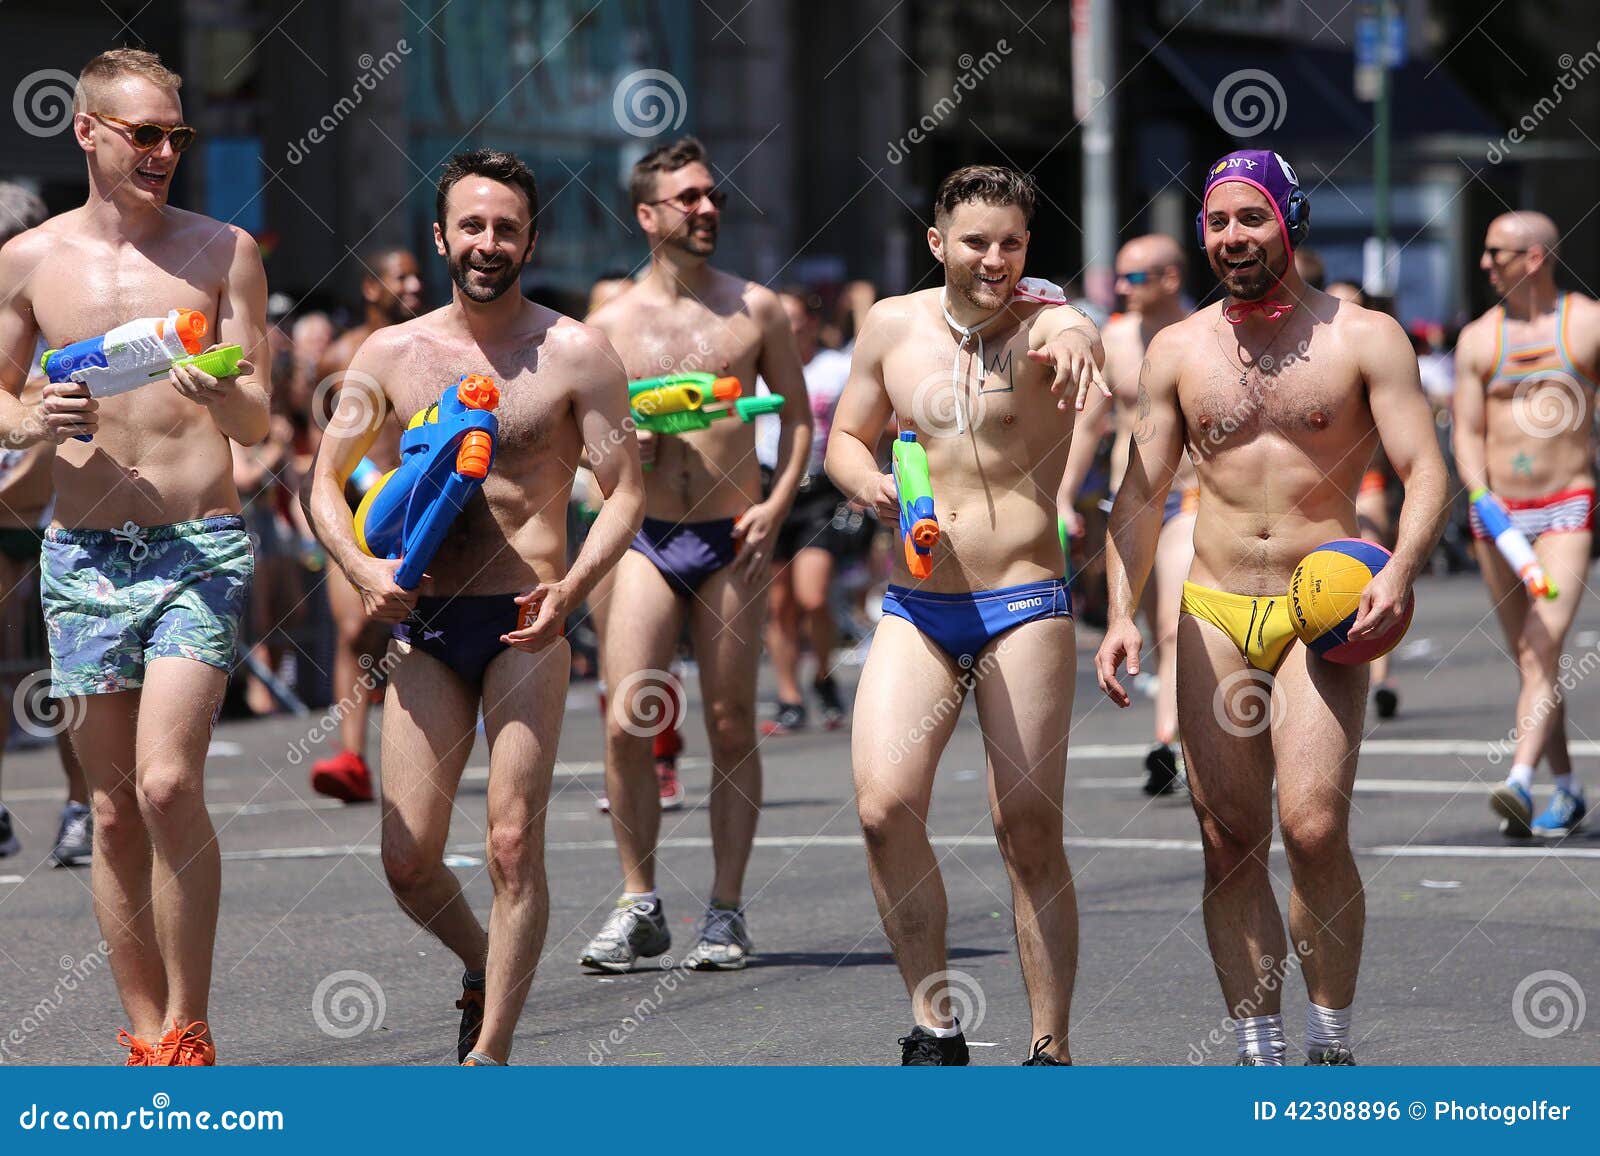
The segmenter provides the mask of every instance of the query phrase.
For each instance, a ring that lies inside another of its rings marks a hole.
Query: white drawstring
[[[965,376],[961,371],[961,358],[969,340],[976,336],[978,343],[977,351],[981,374],[985,364],[982,331],[1006,310],[1010,302],[974,326],[966,327],[958,323],[948,308],[946,291],[941,291],[941,308],[947,324],[961,336],[952,365],[952,392],[955,408],[957,434],[966,433],[963,403]]]

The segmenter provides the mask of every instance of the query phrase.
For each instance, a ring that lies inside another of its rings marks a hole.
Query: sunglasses
[[[727,202],[727,193],[718,188],[704,189],[688,188],[672,197],[650,202],[653,206],[670,203],[675,204],[685,212],[693,212],[703,200],[709,200],[714,208],[721,210]]]
[[[96,119],[126,130],[133,145],[142,151],[149,151],[159,147],[163,140],[170,140],[174,153],[183,153],[197,140],[197,129],[185,124],[166,126],[150,122],[137,123],[99,113],[89,113]]]
[[[1141,286],[1149,282],[1156,276],[1165,271],[1165,267],[1145,270],[1140,270],[1117,274],[1116,280],[1125,282],[1132,286]]]
[[[1499,263],[1503,254],[1518,255],[1522,255],[1527,253],[1531,250],[1525,249],[1517,249],[1486,246],[1483,251],[1490,259],[1494,263]]]

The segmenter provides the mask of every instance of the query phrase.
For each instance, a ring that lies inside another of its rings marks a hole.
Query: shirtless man
[[[1074,439],[1058,505],[1073,537],[1081,534],[1081,521],[1073,509],[1077,494],[1092,465],[1096,448],[1108,420],[1114,421],[1115,437],[1111,454],[1111,491],[1113,499],[1126,471],[1132,435],[1140,416],[1137,402],[1139,369],[1150,341],[1157,332],[1188,315],[1182,296],[1188,260],[1178,243],[1164,234],[1151,234],[1128,241],[1116,258],[1117,290],[1124,296],[1127,311],[1107,324],[1103,332],[1106,380],[1112,391],[1111,399],[1092,394],[1079,421],[1087,423],[1083,436]],[[1193,466],[1185,458],[1165,500],[1153,574],[1143,602],[1144,616],[1156,639],[1158,684],[1154,746],[1145,758],[1147,796],[1172,793],[1178,778],[1177,758],[1173,745],[1177,737],[1176,676],[1176,636],[1183,581],[1193,557],[1194,512],[1198,493]]]
[[[371,774],[365,756],[372,675],[360,660],[381,649],[387,631],[383,623],[368,618],[361,598],[337,566],[327,571],[325,588],[336,631],[332,689],[339,713],[339,752],[312,764],[310,786],[319,793],[348,802],[364,802],[373,799]],[[335,339],[322,356],[317,371],[320,382],[329,382],[333,395],[326,400],[332,411],[337,409],[337,389],[361,345],[378,329],[415,318],[422,306],[422,285],[416,257],[404,248],[376,252],[363,261],[362,295],[365,307],[364,322]],[[384,422],[379,435],[352,476],[350,498],[353,504],[399,462],[399,422]],[[320,412],[314,416],[321,421],[330,415]]]
[[[941,536],[932,553],[932,576],[914,580],[901,550],[855,698],[852,759],[869,869],[884,928],[911,998],[914,1027],[900,1041],[904,1066],[960,1066],[969,1052],[945,984],[947,900],[926,827],[935,771],[969,691],[975,694],[988,759],[992,825],[1011,880],[1019,953],[1032,1016],[1032,1064],[1069,1064],[1068,1028],[1077,952],[1076,898],[1063,844],[1064,780],[1075,666],[1075,638],[1055,508],[1072,432],[1071,391],[1081,406],[1103,359],[1097,330],[1052,287],[1021,286],[1036,191],[1030,178],[1005,167],[976,164],[948,174],[936,193],[928,246],[944,271],[944,286],[876,302],[857,339],[849,378],[835,412],[826,460],[827,474],[844,494],[892,524],[899,516],[894,476],[880,471],[873,451],[891,415],[925,447]]]
[[[460,958],[465,968],[457,1059],[470,1066],[505,1065],[542,948],[549,914],[544,845],[545,815],[570,670],[564,620],[625,549],[643,514],[638,457],[628,430],[625,382],[613,351],[598,331],[522,298],[517,285],[537,239],[538,194],[531,171],[512,154],[484,149],[453,157],[438,182],[435,242],[455,285],[449,306],[373,333],[356,354],[342,388],[340,409],[325,432],[313,472],[312,521],[320,539],[377,620],[398,623],[382,724],[383,864],[401,908]],[[370,558],[357,547],[344,487],[390,414],[404,419],[432,403],[465,372],[489,376],[500,388],[498,442],[491,472],[455,522],[430,565],[426,594],[400,588],[394,578],[399,562]],[[443,859],[457,787],[474,743],[480,706],[489,748],[486,857],[495,895],[486,935]],[[566,504],[578,462],[586,454],[607,500],[573,565],[566,567]]]
[[[0,436],[9,446],[54,441],[56,508],[43,548],[41,575],[55,696],[77,700],[62,706],[94,799],[92,893],[118,989],[133,1030],[120,1035],[130,1065],[208,1065],[216,1059],[206,1019],[221,876],[219,850],[204,802],[203,771],[213,722],[224,695],[254,564],[233,481],[229,439],[252,445],[268,433],[268,395],[254,366],[264,366],[266,283],[257,245],[244,231],[168,205],[173,171],[195,132],[183,123],[178,77],[148,51],[121,47],[93,58],[80,75],[74,99],[74,136],[86,156],[89,200],[0,248]],[[190,366],[161,382],[96,402],[76,383],[47,384],[36,406],[18,400],[37,334],[56,349],[133,320],[181,308],[201,311],[216,342],[242,345],[246,355],[237,377],[217,379]]]
[[[651,249],[651,267],[632,286],[589,319],[611,339],[634,381],[680,370],[739,377],[745,396],[753,395],[758,372],[785,401],[777,472],[770,497],[763,501],[753,425],[729,418],[686,436],[638,435],[641,455],[649,467],[645,523],[613,576],[612,605],[626,609],[628,630],[604,630],[602,668],[608,687],[606,794],[623,873],[623,895],[580,957],[581,966],[601,971],[626,972],[638,958],[663,954],[671,942],[655,883],[661,785],[652,767],[650,737],[673,721],[682,703],[683,686],[666,673],[686,621],[701,680],[712,767],[709,807],[715,871],[705,918],[684,964],[703,971],[744,968],[752,948],[741,906],[744,877],[761,808],[761,769],[756,747],[756,684],[768,570],[779,529],[794,499],[810,448],[812,418],[787,316],[774,291],[710,267],[726,193],[715,186],[703,145],[685,137],[648,153],[633,167],[629,193]]]
[[[1363,471],[1380,443],[1407,489],[1393,557],[1366,587],[1350,639],[1378,636],[1400,623],[1416,577],[1445,524],[1447,479],[1408,338],[1390,317],[1343,303],[1303,284],[1291,252],[1309,230],[1309,206],[1290,166],[1273,152],[1250,150],[1230,154],[1208,169],[1198,224],[1201,243],[1228,296],[1155,336],[1141,369],[1133,450],[1110,522],[1110,622],[1096,661],[1101,688],[1119,707],[1129,704],[1117,668],[1138,673],[1141,637],[1132,617],[1153,564],[1162,502],[1186,448],[1200,483],[1193,566],[1185,586],[1178,635],[1178,712],[1190,788],[1204,843],[1206,932],[1230,1017],[1235,1018],[1241,1065],[1281,1065],[1286,1048],[1279,1002],[1287,945],[1268,870],[1274,786],[1292,882],[1289,923],[1309,989],[1306,1055],[1315,1064],[1353,1064],[1351,1016],[1364,926],[1363,889],[1348,842],[1349,805],[1365,714],[1367,667],[1326,663],[1295,639],[1287,603],[1288,578],[1302,557],[1327,540],[1356,536],[1355,498]]]
[[[1565,836],[1580,825],[1588,809],[1568,752],[1566,710],[1558,677],[1568,663],[1564,647],[1588,576],[1595,498],[1593,419],[1600,349],[1600,302],[1556,287],[1558,233],[1551,219],[1537,212],[1512,212],[1497,217],[1489,227],[1480,264],[1503,301],[1463,330],[1457,348],[1453,443],[1459,474],[1468,491],[1488,490],[1480,501],[1500,502],[1531,546],[1557,596],[1533,599],[1487,534],[1474,502],[1472,529],[1483,578],[1518,669],[1520,685],[1513,728],[1516,744],[1508,779],[1491,793],[1490,803],[1508,836]],[[1531,783],[1542,755],[1555,779],[1555,793],[1545,812],[1533,817]]]

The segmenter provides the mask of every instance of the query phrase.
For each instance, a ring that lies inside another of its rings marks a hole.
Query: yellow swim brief
[[[1213,624],[1227,635],[1251,666],[1270,673],[1276,670],[1289,646],[1295,639],[1287,594],[1277,596],[1236,594],[1215,590],[1186,581],[1183,587],[1181,611]]]

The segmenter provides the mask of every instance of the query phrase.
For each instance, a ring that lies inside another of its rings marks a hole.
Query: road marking
[[[20,875],[4,875],[0,877],[0,885],[17,884],[23,883],[27,877]]]
[[[207,803],[207,809],[210,814],[242,816],[298,811],[320,811],[346,808],[347,804],[341,801],[327,798],[293,799],[254,803]]]
[[[1509,757],[1509,746],[1499,740],[1379,739],[1369,739],[1361,744],[1362,755],[1394,755],[1399,754],[1434,757],[1459,756],[1486,758],[1491,751],[1504,749]],[[1138,758],[1142,760],[1150,750],[1149,744],[1133,743],[1111,744],[1071,743],[1068,752],[1069,763],[1075,760]],[[1600,740],[1568,741],[1569,754],[1591,756],[1600,755]]]
[[[1371,778],[1365,779],[1358,777],[1354,785],[1354,794],[1396,794],[1447,795],[1466,794],[1476,797],[1498,783],[1499,779],[1469,780],[1427,780]],[[1105,777],[1105,778],[1068,779],[1068,789],[1091,790],[1128,790],[1141,788],[1145,780],[1139,777]],[[1532,789],[1534,795],[1549,795],[1554,787],[1541,784]]]

